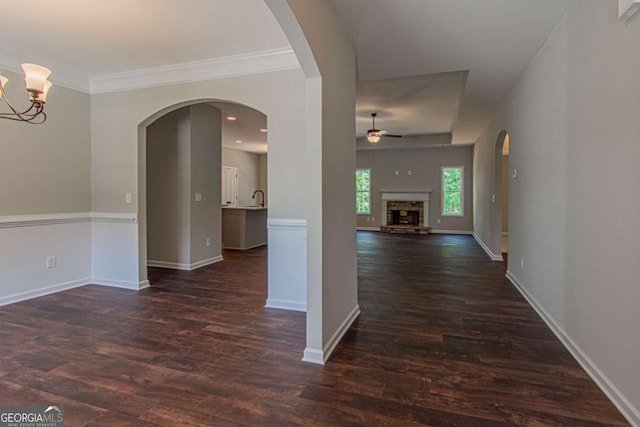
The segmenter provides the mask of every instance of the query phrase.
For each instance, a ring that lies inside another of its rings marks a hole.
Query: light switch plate
[[[195,201],[197,202],[201,202],[202,200],[202,193],[195,193]]]

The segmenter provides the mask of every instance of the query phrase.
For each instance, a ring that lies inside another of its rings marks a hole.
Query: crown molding
[[[81,92],[85,93],[89,93],[90,86],[88,78],[80,76],[76,74],[64,71],[64,67],[62,67],[58,64],[52,63],[48,61],[45,63],[26,56],[20,55],[1,49],[0,50],[0,68],[20,74],[24,74],[20,64],[24,63],[28,63],[32,62],[42,64],[53,71],[49,80],[56,85]]]
[[[89,94],[107,93],[208,80],[295,69],[301,68],[296,56],[291,48],[282,48],[270,50],[170,65],[89,77],[84,77],[64,71],[64,67],[54,63],[48,62],[44,65],[53,70],[50,80],[56,85]],[[0,68],[16,73],[22,74],[21,64],[25,62],[40,62],[26,56],[22,56],[0,49]]]
[[[292,48],[283,48],[217,58],[123,72],[90,77],[90,94],[115,92],[208,80],[301,68]]]

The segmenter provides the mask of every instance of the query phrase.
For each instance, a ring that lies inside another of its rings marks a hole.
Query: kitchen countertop
[[[226,206],[222,206],[223,209],[238,210],[266,210],[267,208],[268,207],[254,206],[244,206],[234,207]]]

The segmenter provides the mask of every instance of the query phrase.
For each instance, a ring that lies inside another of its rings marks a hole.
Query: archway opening
[[[503,129],[500,133],[496,142],[495,155],[495,181],[494,186],[495,190],[494,201],[494,232],[497,239],[497,245],[500,249],[505,265],[508,265],[509,229],[509,184],[510,170],[509,165],[510,143],[511,138],[507,131]]]
[[[139,204],[140,276],[148,278],[148,266],[190,271],[222,261],[224,250],[237,250],[236,258],[249,249],[267,246],[267,118],[263,113],[250,107],[227,101],[211,99],[188,102],[168,107],[151,116],[139,125]],[[233,177],[233,194],[228,193],[232,185],[223,179],[223,166],[236,171]],[[229,197],[233,197],[233,203],[227,203]]]

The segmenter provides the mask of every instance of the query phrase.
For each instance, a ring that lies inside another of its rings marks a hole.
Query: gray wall
[[[190,106],[191,122],[191,199],[191,264],[221,255],[222,248],[221,219],[221,111],[206,104]],[[193,195],[197,192],[202,194],[202,202],[196,202]],[[213,244],[207,248],[206,243],[206,238],[211,238]]]
[[[264,190],[264,205],[269,207],[268,202],[268,154],[264,153],[258,155],[258,188]]]
[[[188,265],[221,255],[220,209],[219,202],[220,197],[221,137],[221,111],[204,104],[179,109],[162,117],[147,128],[147,255],[149,260]],[[195,202],[195,193],[202,193],[202,202]],[[205,241],[210,236],[213,244],[208,248]]]
[[[510,95],[476,145],[476,166],[475,171],[476,233],[494,253],[499,253],[499,231],[491,218],[499,213],[492,203],[495,143],[503,128],[510,133],[510,170],[518,169],[518,179],[510,179],[509,234],[509,272],[578,353],[601,383],[636,422],[640,424],[640,372],[638,368],[640,348],[636,326],[640,324],[638,273],[638,247],[640,200],[638,196],[640,142],[640,50],[634,48],[640,39],[640,18],[627,23],[617,18],[617,1],[581,0],[573,3],[513,89]]]
[[[148,260],[190,264],[190,195],[191,191],[190,178],[190,137],[191,137],[189,108],[182,108],[162,117],[147,128],[147,233]]]
[[[89,95],[55,85],[51,89],[45,111],[50,119],[42,125],[33,125],[7,120],[0,120],[0,216],[27,214],[62,213],[71,212],[87,212],[91,210],[90,178],[90,100]],[[24,84],[24,76],[1,69],[0,73],[10,79],[6,88],[8,97],[18,109],[28,106],[28,96]],[[3,111],[9,110],[3,105]]]
[[[258,154],[227,148],[223,148],[222,153],[222,162],[223,166],[238,167],[238,206],[251,206],[259,202],[251,197],[254,191],[258,189],[266,191],[266,188],[260,188],[260,159]]]
[[[502,158],[502,218],[502,233],[508,232],[508,215],[509,193],[509,181],[510,177],[509,166],[509,155],[503,155]]]
[[[473,146],[448,146],[444,147],[421,148],[413,149],[403,148],[399,149],[359,150],[356,156],[357,168],[371,169],[372,178],[371,207],[371,215],[357,215],[357,227],[379,227],[381,223],[382,206],[381,195],[381,190],[400,191],[416,191],[433,190],[430,196],[430,225],[434,230],[473,231]],[[464,186],[465,192],[463,217],[451,217],[441,216],[441,166],[464,166]],[[376,218],[372,222],[366,219]],[[412,175],[407,175],[410,170]],[[441,222],[437,223],[438,218]]]

